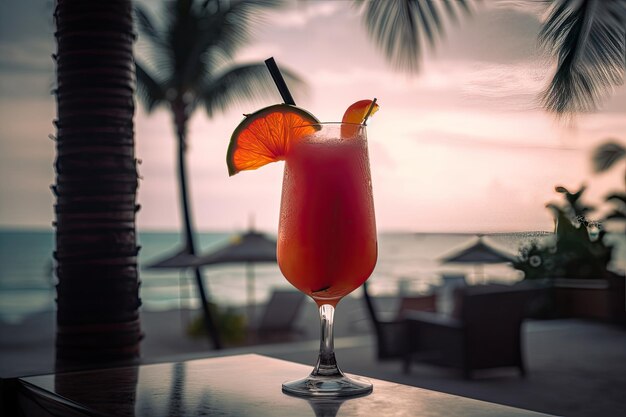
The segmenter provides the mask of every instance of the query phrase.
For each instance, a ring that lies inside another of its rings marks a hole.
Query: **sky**
[[[593,174],[590,161],[593,148],[610,137],[626,143],[626,86],[619,87],[596,114],[580,115],[571,123],[563,123],[541,109],[537,98],[554,70],[554,64],[538,47],[537,36],[543,16],[536,4],[505,1],[485,2],[457,25],[447,22],[445,39],[425,54],[419,74],[409,75],[394,70],[368,36],[361,17],[350,1],[291,1],[282,9],[257,16],[250,42],[235,56],[235,63],[261,61],[273,55],[279,64],[297,73],[308,83],[306,91],[293,91],[297,103],[325,121],[339,121],[346,107],[357,100],[377,97],[381,108],[367,126],[377,222],[379,231],[486,232],[552,230],[552,219],[544,204],[560,199],[553,189],[558,184],[574,190],[586,183],[586,202],[598,206],[597,218],[609,208],[601,201],[609,192],[623,188],[624,162],[603,174]],[[54,183],[54,142],[47,137],[54,132],[55,102],[49,91],[54,87],[54,67],[50,56],[55,49],[51,2],[42,0],[4,0],[0,6],[0,227],[49,228],[54,216],[50,185]],[[225,112],[210,119],[201,107],[195,112],[189,127],[189,165],[193,214],[198,230],[231,230],[246,228],[252,219],[257,228],[274,233],[278,223],[283,164],[278,163],[228,178],[225,157],[230,135],[244,114],[280,101],[278,94],[260,101],[234,104]],[[138,200],[142,207],[137,219],[139,229],[177,230],[180,220],[175,165],[175,141],[170,116],[164,108],[149,115],[138,104],[136,115],[136,156],[141,159]],[[140,39],[136,46],[137,59],[147,56],[146,46]],[[162,2],[143,2],[155,14]]]

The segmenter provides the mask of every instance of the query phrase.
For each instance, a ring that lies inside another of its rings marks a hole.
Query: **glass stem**
[[[343,374],[337,365],[334,350],[334,338],[333,334],[334,316],[335,308],[329,304],[324,304],[319,307],[321,326],[321,339],[319,357],[316,365],[312,373],[313,376],[343,376]]]

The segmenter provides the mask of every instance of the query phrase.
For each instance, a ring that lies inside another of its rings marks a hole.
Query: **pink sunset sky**
[[[368,37],[357,10],[350,1],[301,1],[264,15],[254,27],[251,42],[236,56],[236,62],[262,61],[273,55],[279,64],[296,72],[308,83],[308,94],[294,94],[297,103],[327,122],[340,120],[346,107],[359,99],[377,97],[382,108],[369,123],[369,141],[378,230],[490,232],[505,231],[552,230],[552,220],[544,204],[558,199],[553,186],[563,185],[574,190],[587,183],[586,201],[603,209],[603,196],[623,187],[624,163],[603,174],[593,174],[590,161],[592,149],[610,137],[626,143],[626,87],[620,87],[596,114],[579,116],[568,126],[540,109],[537,98],[555,67],[536,45],[542,17],[541,10],[506,1],[485,2],[458,25],[447,24],[447,35],[434,52],[425,54],[421,71],[412,76],[394,71]],[[50,55],[55,49],[50,6],[33,0],[0,4],[0,227],[51,227],[54,200],[48,186],[54,182],[54,142],[46,138],[54,131],[55,103],[49,92],[54,82],[54,69]],[[226,112],[210,119],[200,107],[190,123],[190,175],[193,212],[198,230],[226,230],[246,228],[251,215],[257,228],[273,232],[277,228],[283,165],[279,163],[228,178],[225,157],[229,137],[244,114],[281,100],[278,94],[261,102],[236,103]],[[177,229],[180,223],[175,165],[175,141],[169,113],[162,109],[148,116],[139,105],[136,116],[136,154],[141,159],[138,225],[140,229]],[[160,2],[145,2],[154,13],[160,11]],[[136,47],[139,60],[146,51],[141,40]]]

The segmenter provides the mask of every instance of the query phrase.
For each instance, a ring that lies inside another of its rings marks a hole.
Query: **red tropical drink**
[[[333,326],[335,306],[341,299],[365,282],[373,271],[377,258],[377,242],[365,124],[366,118],[379,108],[373,100],[361,100],[348,107],[341,123],[322,124],[310,113],[300,108],[285,104],[269,106],[247,116],[234,131],[227,154],[227,162],[230,176],[245,170],[251,170],[278,160],[286,160],[283,184],[277,250],[278,261],[282,273],[296,288],[312,297],[318,303],[321,322],[321,340],[318,361],[310,375],[301,379],[283,383],[283,391],[293,395],[315,397],[340,397],[364,394],[372,391],[372,385],[369,381],[345,375],[337,365],[333,345]]]
[[[301,139],[294,144],[286,160],[282,197],[277,252],[280,269],[285,277],[299,290],[311,296],[319,305],[328,304],[335,305],[343,297],[358,287],[370,276],[377,260],[377,242],[365,126],[349,126],[338,124],[320,124],[320,130]]]

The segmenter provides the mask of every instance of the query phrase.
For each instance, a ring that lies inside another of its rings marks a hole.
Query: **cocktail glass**
[[[365,125],[338,123],[319,123],[314,133],[299,139],[294,143],[286,162],[284,174],[278,237],[277,256],[281,272],[293,286],[313,298],[319,308],[321,323],[321,340],[318,361],[310,375],[302,379],[283,383],[283,390],[293,395],[323,397],[351,396],[371,392],[372,384],[360,378],[350,378],[343,374],[336,362],[333,341],[333,322],[335,307],[341,299],[364,283],[373,271],[377,258],[377,240]]]

